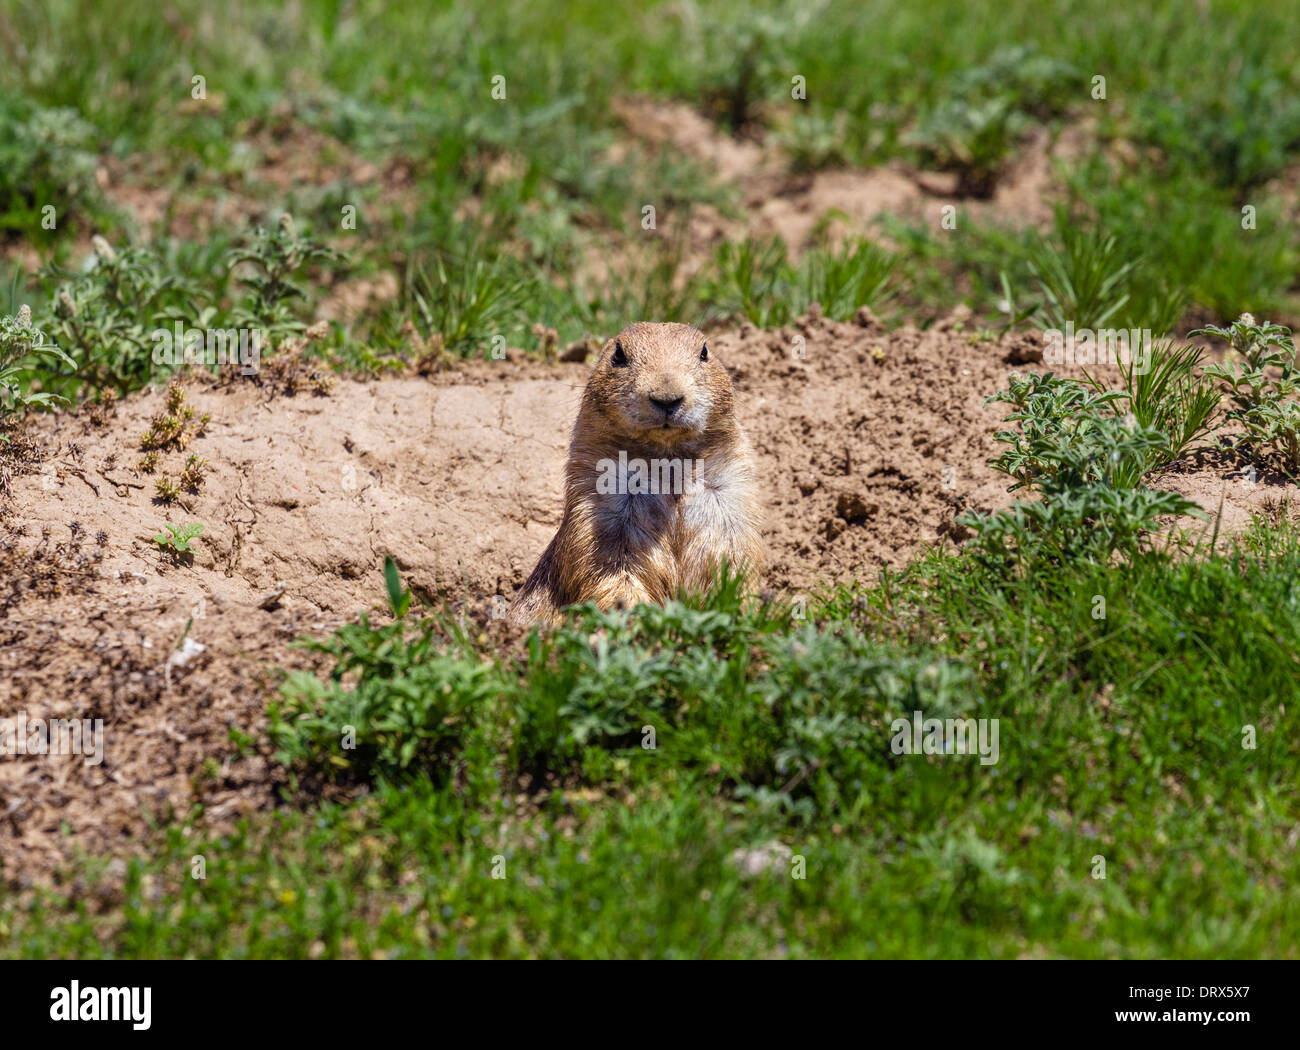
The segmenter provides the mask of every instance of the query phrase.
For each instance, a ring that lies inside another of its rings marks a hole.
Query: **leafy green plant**
[[[158,253],[151,247],[134,246],[116,250],[100,237],[93,239],[94,251],[86,266],[72,272],[52,263],[40,272],[41,279],[54,284],[57,289],[41,318],[42,324],[73,360],[74,374],[57,379],[60,391],[72,398],[83,392],[110,389],[122,395],[148,384],[161,366],[153,360],[159,341],[153,337],[156,330],[170,330],[175,320],[198,316],[197,289],[183,277],[168,270]]]
[[[0,426],[4,426],[10,418],[32,407],[43,407],[61,398],[54,394],[43,391],[33,392],[29,385],[22,382],[24,376],[38,369],[43,376],[44,369],[38,367],[46,360],[73,366],[74,362],[60,348],[48,342],[44,333],[33,325],[30,306],[22,305],[17,314],[0,317]],[[0,432],[0,440],[8,439]]]
[[[957,523],[977,533],[979,555],[1001,561],[1032,558],[1058,562],[1077,559],[1106,563],[1116,550],[1131,555],[1141,549],[1148,536],[1155,531],[1162,517],[1188,514],[1204,517],[1197,504],[1173,492],[1143,488],[1116,489],[1105,483],[1094,483],[1052,493],[1037,501],[1018,502],[989,515],[969,514],[958,516]]]
[[[1267,322],[1259,323],[1249,314],[1244,314],[1228,328],[1209,326],[1194,333],[1212,335],[1227,340],[1232,349],[1244,360],[1206,366],[1205,375],[1222,381],[1226,394],[1233,406],[1227,413],[1228,420],[1240,421],[1247,433],[1238,446],[1257,457],[1277,453],[1286,469],[1294,473],[1300,470],[1300,376],[1296,369],[1295,346],[1288,328]]]
[[[188,523],[180,525],[164,524],[165,531],[155,534],[151,539],[163,551],[176,559],[193,554],[192,542],[203,533],[205,526],[200,523]]]
[[[783,129],[772,137],[788,156],[791,169],[798,172],[848,166],[851,160],[851,149],[848,140],[853,130],[845,112],[839,112],[829,117],[814,113]]]
[[[66,350],[76,366],[68,373],[49,378],[59,393],[70,398],[107,389],[123,395],[166,377],[190,357],[195,334],[205,336],[205,353],[197,365],[220,363],[219,346],[232,355],[238,329],[254,329],[267,349],[307,329],[293,305],[309,295],[300,273],[313,262],[340,260],[340,254],[294,232],[292,221],[284,221],[272,231],[258,228],[247,245],[225,251],[226,236],[204,246],[167,241],[115,248],[100,236],[92,237],[93,253],[76,269],[52,262],[40,270],[37,278],[50,293],[49,305],[40,309],[39,324]],[[229,306],[233,273],[247,290],[242,299]]]
[[[279,760],[291,766],[315,768],[329,776],[345,774],[355,778],[393,777],[417,768],[445,780],[479,721],[486,721],[504,684],[498,669],[491,664],[465,658],[458,647],[439,638],[432,621],[413,626],[403,619],[375,628],[364,614],[358,623],[346,625],[328,639],[303,643],[306,648],[332,657],[335,664],[325,681],[307,672],[291,672],[282,687],[280,699],[268,706],[271,738],[277,743]]]
[[[1129,428],[1115,413],[1115,405],[1125,398],[1120,391],[1093,392],[1080,383],[1048,373],[1031,372],[1026,375],[1012,373],[1007,390],[986,398],[987,403],[1005,402],[1014,406],[1006,421],[1020,423],[1020,429],[998,431],[994,439],[1008,446],[991,464],[1016,480],[1010,489],[1033,488],[1057,490],[1100,482],[1123,488],[1132,488],[1144,473],[1153,451],[1163,446],[1161,436],[1149,428]]]
[[[1132,416],[1119,416],[1119,407],[1132,400],[1132,394],[1117,390],[1093,391],[1081,384],[1046,373],[1013,374],[1008,389],[986,400],[1014,406],[1006,421],[1020,423],[1020,429],[998,431],[995,439],[1008,447],[990,464],[1015,479],[1009,490],[1038,490],[1040,500],[1020,503],[990,515],[967,514],[956,520],[977,534],[982,549],[1001,558],[1031,552],[1056,558],[1081,557],[1103,560],[1116,550],[1132,551],[1163,515],[1200,514],[1196,504],[1176,494],[1144,488],[1141,481],[1153,470],[1170,462],[1179,453],[1169,434]],[[1149,399],[1143,410],[1153,410]]]
[[[979,101],[955,100],[936,107],[905,140],[920,147],[925,161],[947,170],[955,170],[959,176],[958,194],[988,199],[992,195],[999,174],[1013,146],[1029,129],[1029,123],[1010,99],[997,97]]]
[[[792,30],[792,17],[786,12],[754,11],[744,20],[706,14],[700,29],[701,38],[709,40],[711,48],[716,54],[716,61],[710,63],[699,87],[709,107],[736,133],[758,119],[758,109],[768,85],[784,71],[784,45]]]
[[[1300,468],[1300,401],[1266,402],[1252,412],[1247,421],[1252,440],[1262,447],[1276,449],[1286,469],[1294,475]]]
[[[1194,90],[1175,93],[1158,92],[1150,99],[1139,119],[1143,136],[1169,153],[1177,163],[1203,172],[1222,185],[1240,192],[1255,186],[1283,170],[1300,141],[1300,103],[1290,78],[1262,67],[1253,57],[1238,55],[1236,61],[1224,67],[1220,74],[1194,83]]]
[[[989,197],[1010,152],[1031,127],[1033,122],[1061,113],[1082,77],[1073,67],[1023,46],[997,51],[985,64],[954,73],[940,94],[943,102],[928,111],[903,141],[917,149],[923,161],[958,173],[960,195]]]
[[[342,260],[340,253],[298,230],[291,216],[285,212],[274,228],[257,227],[249,244],[231,250],[227,255],[227,264],[249,290],[249,296],[231,312],[237,326],[259,329],[268,345],[273,346],[286,337],[301,333],[308,325],[294,312],[294,302],[308,299],[308,293],[300,279],[301,272],[311,264],[323,262],[335,263]]]
[[[15,107],[8,103],[0,104],[0,232],[12,232],[34,240],[52,238],[54,232],[74,225],[76,220],[104,213],[108,210],[95,178],[97,163],[95,130],[72,108],[43,108]],[[48,225],[46,208],[53,208],[54,227]]]

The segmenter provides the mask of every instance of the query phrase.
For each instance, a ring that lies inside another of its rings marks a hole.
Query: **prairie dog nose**
[[[671,418],[684,401],[684,396],[676,396],[650,395],[648,400],[657,407],[664,413],[665,417]]]

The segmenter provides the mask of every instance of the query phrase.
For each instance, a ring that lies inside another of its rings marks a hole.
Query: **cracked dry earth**
[[[490,612],[520,586],[559,523],[566,447],[588,365],[540,363],[512,356],[504,362],[474,361],[436,377],[337,382],[327,394],[278,395],[248,379],[189,378],[188,401],[212,420],[186,451],[165,453],[159,468],[174,477],[190,451],[209,464],[205,485],[170,508],[153,501],[153,477],[138,472],[140,437],[166,398],[160,389],[128,397],[108,419],[89,408],[40,418],[32,430],[46,457],[36,471],[16,478],[0,513],[0,717],[104,719],[104,756],[96,766],[77,756],[7,756],[0,761],[0,884],[38,884],[77,853],[120,858],[135,851],[150,822],[203,805],[202,823],[211,831],[275,803],[279,774],[263,746],[242,757],[229,739],[232,728],[262,741],[265,707],[282,667],[306,666],[313,658],[288,644],[301,635],[320,635],[366,611],[383,615],[383,558],[392,553],[416,594],[459,610],[505,647],[519,640]],[[926,544],[951,542],[954,515],[1006,504],[1006,480],[987,466],[1002,410],[982,403],[1038,345],[1038,336],[1019,335],[1001,343],[974,340],[952,318],[923,332],[907,327],[887,333],[864,311],[855,323],[830,322],[813,313],[785,329],[766,333],[747,326],[710,335],[710,343],[731,372],[765,485],[770,590],[803,591],[901,564]],[[1215,509],[1224,490],[1239,524],[1268,492],[1249,494],[1212,473],[1181,476],[1176,486]],[[170,565],[149,538],[166,522],[204,522],[192,564]],[[177,654],[188,621],[188,639],[204,649]],[[791,356],[798,335],[806,342],[804,359]]]

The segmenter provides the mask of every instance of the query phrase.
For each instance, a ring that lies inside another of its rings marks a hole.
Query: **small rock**
[[[205,651],[206,646],[186,636],[181,646],[170,654],[166,662],[166,666],[169,670],[173,668],[183,668],[193,661],[200,654]]]
[[[850,525],[857,525],[865,523],[878,510],[878,505],[874,503],[868,503],[856,494],[842,494],[837,498],[835,514]]]
[[[802,495],[806,496],[810,494],[820,487],[821,481],[814,473],[805,472],[795,476],[795,483]]]
[[[735,850],[730,856],[731,862],[745,878],[755,877],[769,871],[779,870],[788,866],[793,855],[791,848],[778,841],[771,841],[760,846]]]
[[[933,326],[934,331],[953,331],[963,329],[973,316],[971,308],[964,303],[956,305],[946,316],[939,319]]]
[[[876,329],[881,327],[881,323],[871,309],[865,305],[859,307],[855,313],[853,319],[853,323],[858,326],[868,329]]]
[[[1043,348],[1040,335],[1033,333],[1020,333],[1009,337],[1004,342],[1007,352],[1004,359],[1007,363],[1016,364],[1040,363],[1043,358]]]
[[[268,593],[258,600],[258,608],[269,611],[278,607],[282,598],[286,591],[288,584],[284,581],[277,581],[274,586],[273,590]]]
[[[559,360],[563,362],[584,362],[589,355],[591,347],[586,339],[569,343],[559,355]]]

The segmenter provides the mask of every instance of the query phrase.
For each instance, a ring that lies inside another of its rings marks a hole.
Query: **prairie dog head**
[[[591,408],[602,416],[615,435],[665,446],[691,443],[709,433],[731,425],[733,398],[729,375],[708,347],[705,334],[686,324],[641,322],[630,325],[604,346],[587,385],[586,399]]]

